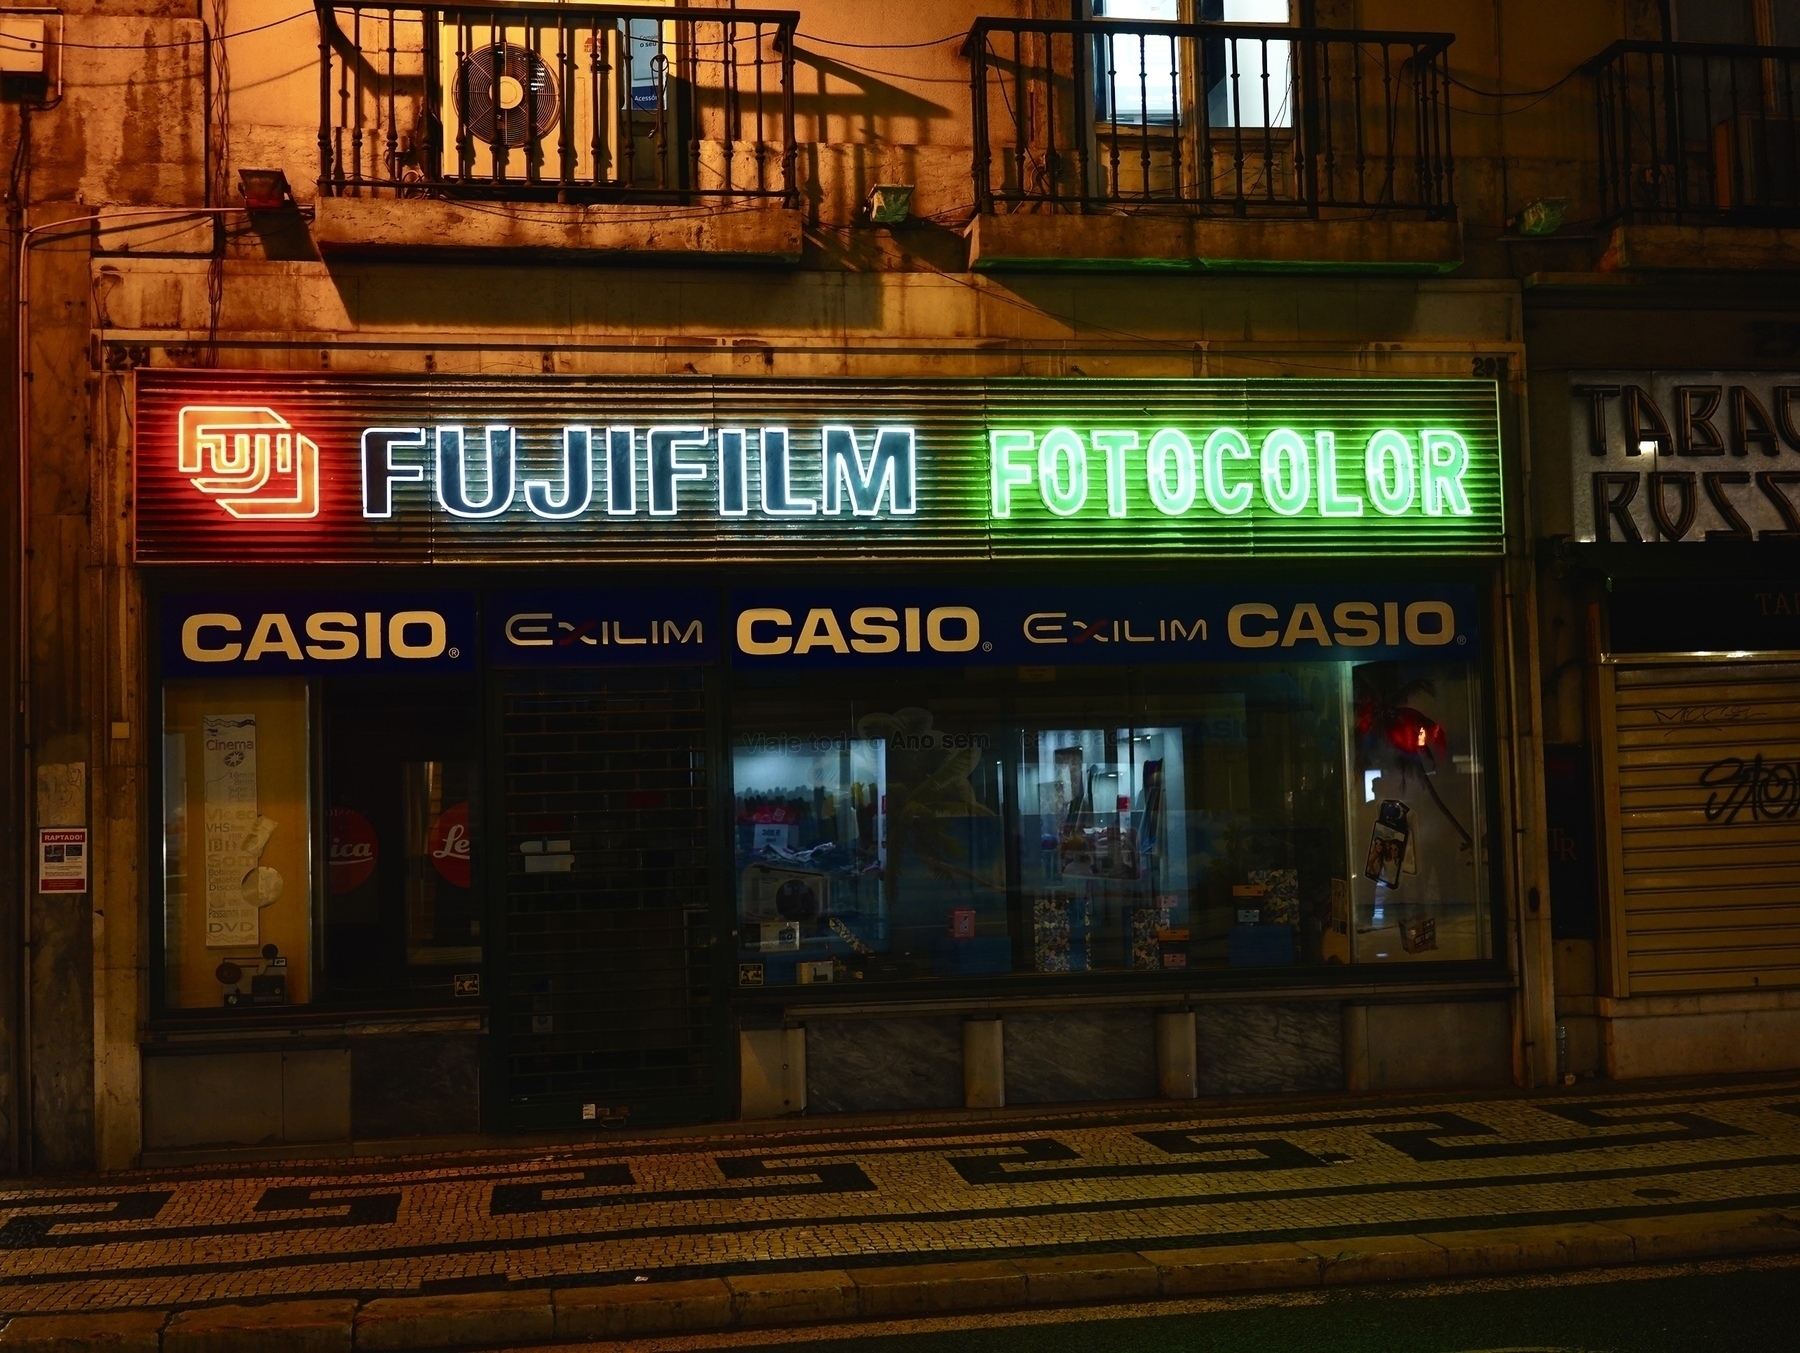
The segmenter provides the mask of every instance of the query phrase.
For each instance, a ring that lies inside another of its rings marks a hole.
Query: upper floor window
[[[1670,40],[1685,42],[1770,46],[1800,45],[1800,0],[1673,0],[1670,10]]]
[[[1156,127],[1199,121],[1201,107],[1210,126],[1283,128],[1292,126],[1293,83],[1292,44],[1280,39],[1219,38],[1178,38],[1145,31],[1098,37],[1095,54],[1096,118],[1104,124]],[[1249,23],[1284,25],[1290,22],[1289,0],[1095,0],[1094,17],[1122,21]]]

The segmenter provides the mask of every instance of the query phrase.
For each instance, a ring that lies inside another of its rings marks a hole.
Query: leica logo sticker
[[[187,406],[179,412],[178,469],[200,493],[213,498],[234,518],[268,520],[313,518],[319,513],[319,448],[315,442],[294,430],[288,421],[268,407],[222,406]]]

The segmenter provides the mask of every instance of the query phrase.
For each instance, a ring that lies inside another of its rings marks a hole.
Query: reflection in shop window
[[[330,867],[322,930],[322,987],[335,998],[377,1002],[402,996],[452,999],[456,974],[480,971],[484,904],[473,866],[478,774],[477,721],[472,681],[459,677],[401,678],[330,679],[323,683],[327,795],[331,828]]]
[[[915,705],[888,710],[845,711],[843,730],[742,732],[735,751],[740,950],[770,984],[1009,972],[1011,968],[997,766],[990,761],[995,735]]]
[[[1358,792],[1353,811],[1353,840],[1366,843],[1367,855],[1355,880],[1355,955],[1358,961],[1400,962],[1434,958],[1480,959],[1490,955],[1480,764],[1475,737],[1479,714],[1475,684],[1468,669],[1445,664],[1374,663],[1353,668]]]
[[[897,690],[864,706],[824,692],[753,690],[740,694],[734,750],[740,982],[750,985],[1041,974],[1239,969],[1487,957],[1490,953],[1482,792],[1474,741],[1481,703],[1471,667],[1305,663],[1166,668],[1087,675],[1060,668],[1055,682]]]

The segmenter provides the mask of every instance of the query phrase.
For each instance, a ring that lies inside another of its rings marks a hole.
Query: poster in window
[[[202,715],[204,770],[206,945],[209,949],[258,945],[261,893],[278,889],[279,882],[263,880],[257,863],[275,824],[259,817],[257,791],[257,730],[255,715]]]

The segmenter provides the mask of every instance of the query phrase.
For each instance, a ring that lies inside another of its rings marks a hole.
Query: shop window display
[[[476,865],[478,736],[473,681],[459,678],[333,680],[170,681],[164,686],[163,801],[165,875],[164,1005],[177,1009],[260,1009],[325,1003],[449,1002],[461,976],[481,972],[483,904]]]
[[[473,867],[478,798],[478,742],[472,682],[462,678],[344,679],[323,682],[325,777],[331,844],[321,930],[323,956],[322,989],[333,997],[378,1000],[410,992],[451,998],[456,971],[478,972],[483,958],[483,901]]]
[[[165,911],[165,1003],[174,1007],[247,1008],[306,1003],[312,997],[312,938],[315,838],[310,778],[314,710],[308,685],[300,680],[170,682],[165,686],[163,736]]]
[[[970,708],[967,702],[838,706],[825,719],[796,717],[813,702],[771,696],[746,705],[734,742],[739,948],[744,977],[770,984],[1006,973],[1012,966],[1002,822],[1000,734],[991,721],[998,708]]]
[[[854,701],[766,688],[739,694],[734,749],[740,983],[750,985],[1035,973],[1170,972],[1488,957],[1490,951],[1484,809],[1476,748],[1480,687],[1468,665],[1292,663],[1027,674],[1045,679],[898,683]]]

